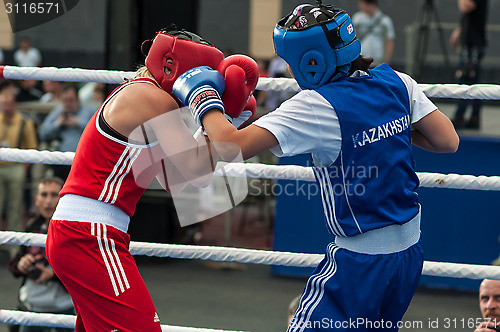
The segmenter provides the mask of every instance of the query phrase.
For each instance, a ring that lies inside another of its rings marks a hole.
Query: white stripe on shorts
[[[96,236],[99,248],[109,276],[115,295],[118,296],[126,290],[130,288],[127,277],[115,248],[115,243],[113,239],[107,239],[107,227],[105,224],[97,223],[91,223],[91,234]]]
[[[324,287],[326,283],[337,271],[337,265],[335,259],[335,254],[340,248],[330,243],[327,250],[327,261],[319,273],[310,277],[306,285],[305,290],[309,292],[303,294],[298,308],[293,318],[292,322],[288,328],[287,332],[302,332],[307,326],[315,309],[319,304],[323,297],[324,293]]]

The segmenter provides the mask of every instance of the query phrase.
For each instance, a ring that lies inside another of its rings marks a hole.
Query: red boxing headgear
[[[147,56],[145,62],[146,66],[150,72],[164,90],[171,93],[173,84],[178,77],[188,70],[200,66],[208,66],[215,70],[224,57],[223,53],[215,47],[195,34],[184,30],[179,31],[175,30],[171,31],[164,30],[157,33],[154,39],[145,41],[142,46],[142,52]]]

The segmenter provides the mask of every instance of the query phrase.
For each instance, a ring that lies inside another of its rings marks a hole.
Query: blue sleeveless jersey
[[[336,161],[328,167],[313,167],[316,179],[320,187],[324,210],[329,231],[337,236],[353,236],[371,230],[394,224],[404,224],[413,218],[419,211],[416,189],[420,183],[414,169],[414,161],[411,149],[411,125],[409,97],[405,84],[389,66],[383,64],[370,71],[370,75],[359,77],[346,77],[323,86],[316,90],[330,103],[337,113],[340,125],[342,140],[341,151]]]

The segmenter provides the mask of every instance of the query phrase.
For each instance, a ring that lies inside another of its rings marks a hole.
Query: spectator
[[[60,100],[63,83],[64,82],[58,81],[43,80],[43,94],[40,98],[40,102],[45,103],[52,102],[56,102]]]
[[[360,41],[362,46],[361,53],[367,57],[373,57],[374,61],[372,67],[376,66],[384,62],[390,64],[392,58],[394,47],[395,32],[392,19],[386,15],[379,9],[377,0],[359,0],[358,4],[360,11],[353,15],[352,20],[357,33],[357,37]]]
[[[486,25],[488,9],[488,0],[458,0],[458,6],[461,13],[460,26],[455,29],[450,38],[450,44],[452,48],[458,48],[460,51],[460,57],[459,68],[456,72],[456,76],[458,84],[463,84],[472,85],[480,82],[481,64],[487,44],[486,35]],[[456,111],[453,121],[456,129],[468,128],[469,129],[480,129],[480,113],[482,105],[482,100],[476,100],[462,99],[458,102]],[[465,121],[465,114],[468,107],[472,102],[472,112],[468,122]]]
[[[481,313],[484,320],[477,328],[474,332],[491,332],[495,330],[495,324],[497,329],[497,332],[500,327],[500,280],[494,280],[484,279],[480,285],[479,296],[479,301]]]
[[[290,303],[288,309],[288,325],[286,326],[290,326],[290,323],[291,325],[295,313],[299,305],[300,301],[300,295],[297,295]]]
[[[37,101],[41,98],[42,94],[42,93],[36,86],[38,81],[29,79],[27,80],[20,80],[18,85],[17,98],[16,98],[18,102],[24,102]]]
[[[263,59],[257,59],[256,61],[258,65],[259,71],[259,77],[268,77],[268,66],[269,68],[268,61],[267,61]],[[258,106],[264,106],[267,93],[267,91],[263,90],[255,90],[253,94],[255,96],[257,103]]]
[[[14,80],[8,79],[2,79],[4,80],[0,80],[0,94],[4,92],[9,90],[10,92],[16,95],[17,95],[18,88]]]
[[[20,45],[19,49],[14,52],[14,61],[17,66],[28,67],[40,67],[42,62],[42,57],[40,51],[36,48],[32,46],[30,38],[26,37],[22,37],[20,41]]]
[[[6,89],[0,95],[0,143],[1,147],[16,148],[33,149],[37,148],[37,140],[36,133],[33,122],[29,119],[24,119],[23,115],[16,109],[17,106],[16,97],[12,90]],[[8,229],[15,231],[20,231],[24,230],[22,214],[22,205],[26,174],[30,165],[4,161],[0,161],[0,216],[4,216],[3,215],[5,205],[8,225]],[[18,249],[14,246],[10,246],[9,249],[12,257]]]
[[[269,77],[275,78],[292,77],[289,73],[287,63],[281,58],[276,56],[269,62],[268,73]],[[265,101],[265,107],[269,110],[275,110],[282,102],[290,97],[290,93],[283,91],[267,91]]]
[[[51,269],[45,257],[45,251],[43,247],[31,246],[21,246],[16,256],[8,262],[8,267],[16,278],[22,277],[23,281],[19,295],[21,309],[36,312],[74,314],[74,307],[70,296],[65,288]],[[63,185],[63,181],[59,178],[45,178],[39,182],[35,199],[35,206],[39,209],[39,214],[28,223],[27,231],[29,232],[46,234],[50,220],[54,212],[59,199],[58,195]],[[74,329],[55,329],[48,327],[21,326],[18,332],[36,332],[71,331]]]
[[[100,107],[104,101],[106,97],[106,83],[101,83],[89,82],[84,85],[79,89],[78,93],[80,101],[83,103],[96,108]]]
[[[45,142],[49,143],[55,140],[59,140],[59,145],[57,149],[64,152],[70,151],[75,152],[81,135],[88,121],[89,121],[96,109],[81,103],[78,96],[78,90],[76,86],[72,84],[65,84],[62,89],[61,96],[61,105],[55,107],[44,120],[40,128],[39,133],[40,139]],[[56,165],[52,168],[54,171],[54,175],[66,179],[69,172],[70,166],[62,165]]]
[[[104,83],[96,83],[93,90],[90,104],[96,105],[96,107],[98,107],[103,103],[106,98],[107,94],[106,93],[106,84]]]
[[[223,50],[224,57],[227,57],[232,55],[235,54],[235,51],[231,48],[230,47]]]

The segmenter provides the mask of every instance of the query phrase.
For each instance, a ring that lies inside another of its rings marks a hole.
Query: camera
[[[26,277],[33,280],[37,280],[40,276],[42,272],[37,266],[36,268],[36,264],[40,263],[45,265],[43,261],[41,260],[36,260],[28,270]]]
[[[70,116],[70,111],[66,110],[64,110],[61,112],[61,116],[66,119]]]

